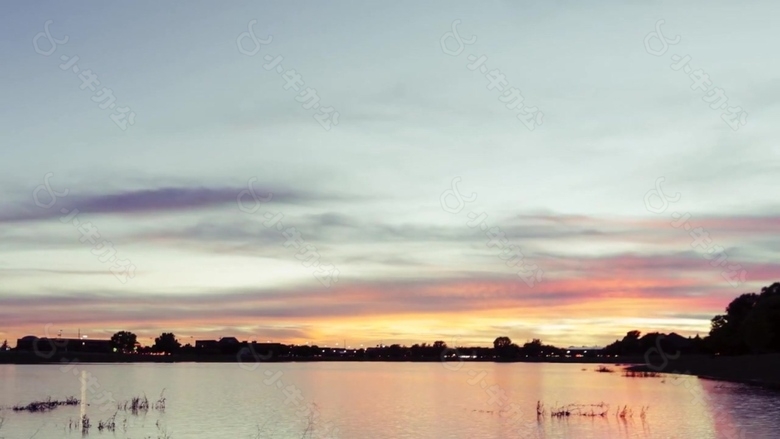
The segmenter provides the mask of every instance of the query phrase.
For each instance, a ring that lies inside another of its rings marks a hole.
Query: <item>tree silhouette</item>
[[[172,354],[176,352],[181,346],[173,333],[164,333],[159,337],[155,338],[155,342],[153,347],[153,351],[160,353]]]
[[[493,345],[494,343],[494,349],[498,350],[504,348],[508,347],[512,345],[512,342],[510,338],[505,336],[503,336],[495,339]]]
[[[634,340],[639,340],[640,336],[641,336],[641,332],[637,330],[632,330],[627,333],[625,338],[623,339],[627,341]]]
[[[726,308],[726,314],[718,315],[711,320],[711,330],[707,341],[711,348],[719,353],[737,355],[741,354],[754,353],[780,352],[780,283],[775,283],[767,287],[762,288],[760,294],[752,293],[743,294],[734,299]]]
[[[536,357],[541,356],[544,352],[544,347],[540,339],[533,339],[532,341],[524,344],[522,348],[521,348],[524,354],[532,357]]]
[[[121,331],[114,334],[111,338],[111,344],[114,349],[118,352],[123,353],[131,353],[135,351],[135,347],[137,342],[137,338],[136,334],[126,331]]]
[[[494,345],[494,356],[498,358],[505,359],[511,359],[516,357],[518,348],[515,344],[513,344],[510,338],[505,336],[495,338],[493,345]]]
[[[8,345],[7,340],[3,340],[5,341],[0,346],[0,351],[4,351],[9,350],[9,349]]]

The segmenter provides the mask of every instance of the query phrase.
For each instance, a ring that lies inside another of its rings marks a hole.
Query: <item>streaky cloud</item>
[[[165,212],[176,212],[203,209],[237,203],[238,196],[247,187],[166,187],[125,191],[116,193],[76,195],[72,193],[59,199],[54,207],[47,208],[35,207],[32,197],[27,205],[4,206],[0,207],[0,223],[9,223],[43,221],[63,216],[63,212],[78,209],[81,213],[104,214],[145,214]],[[268,194],[274,194],[268,202],[294,204],[322,200],[345,199],[349,198],[286,189],[260,188],[252,188],[258,196],[264,197]],[[251,197],[246,197],[246,203],[250,203]]]

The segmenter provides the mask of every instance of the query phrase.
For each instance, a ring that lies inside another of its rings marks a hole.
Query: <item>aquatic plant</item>
[[[10,408],[14,411],[25,411],[33,413],[36,412],[44,412],[52,410],[61,406],[73,406],[77,405],[81,402],[74,397],[69,397],[64,400],[54,400],[50,397],[46,400],[32,402],[26,405],[16,405]]]
[[[137,396],[123,402],[117,403],[117,409],[120,411],[130,411],[133,415],[137,415],[142,412],[148,412],[150,405],[147,397],[144,395],[142,396]]]
[[[90,427],[91,429],[91,423],[89,418],[85,413],[82,417],[81,422],[81,429],[82,435],[87,435],[89,432]]]
[[[536,411],[537,413],[537,417],[539,417],[544,416],[546,411],[545,412],[544,404],[540,402],[542,401],[537,401]]]
[[[571,404],[551,409],[551,417],[567,417],[571,416],[594,417],[604,417],[608,414],[609,408],[605,403],[602,402],[597,404]]]
[[[104,430],[112,432],[114,432],[116,428],[116,417],[118,413],[119,412],[115,412],[115,414],[110,418],[104,421],[103,420],[99,421],[98,425],[98,429],[101,433]]]
[[[616,416],[623,419],[633,417],[633,409],[626,405],[624,405],[622,409],[619,405],[616,411]]]
[[[606,417],[609,410],[609,406],[602,402],[597,404],[581,405],[578,406],[580,416],[591,417]]]
[[[632,378],[656,378],[663,376],[660,373],[652,371],[640,371],[625,369],[622,376]]]
[[[307,419],[307,423],[304,431],[302,434],[301,439],[310,438],[311,438],[314,430],[314,414],[311,410]]]
[[[158,435],[157,439],[171,439],[172,435],[167,432],[167,427],[161,425],[160,420],[158,420],[155,425],[156,425],[158,431]]]
[[[551,409],[550,413],[551,417],[555,418],[560,417],[566,417],[571,416],[572,412],[568,409],[569,408],[565,406],[563,407],[555,407]]]
[[[164,412],[166,408],[166,399],[164,395],[165,389],[163,389],[157,401],[152,404],[144,393],[142,396],[136,396],[128,400],[126,400],[117,404],[117,409],[120,411],[128,411],[134,415],[138,415],[142,413],[146,413],[151,409],[158,410],[156,411]]]
[[[538,417],[545,417],[549,412],[550,418],[563,418],[575,416],[596,418],[595,417],[606,418],[610,411],[609,405],[603,402],[595,404],[583,404],[573,403],[560,406],[557,405],[553,406],[548,410],[541,401],[537,401],[536,411]],[[623,419],[634,417],[634,410],[625,404],[624,406],[618,406],[615,412],[616,417]],[[642,406],[639,415],[644,420],[650,407],[648,406]]]
[[[155,402],[153,408],[158,411],[163,412],[165,411],[166,405],[166,398],[164,397],[165,387],[161,392],[159,399]]]

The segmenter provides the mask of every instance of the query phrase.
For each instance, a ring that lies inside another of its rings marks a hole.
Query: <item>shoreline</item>
[[[649,371],[670,374],[695,376],[702,379],[743,384],[775,390],[780,390],[780,354],[766,354],[762,355],[724,356],[689,355],[674,359],[666,358],[664,366],[654,366],[646,364],[637,364],[626,368],[629,370],[641,372]]]
[[[0,353],[0,364],[34,365],[38,364],[91,363],[116,364],[171,363],[301,363],[328,362],[358,362],[367,363],[371,362],[398,363],[454,363],[458,362],[473,363],[556,363],[589,364],[632,365],[643,363],[644,359],[640,356],[613,358],[587,357],[577,358],[528,358],[505,360],[499,360],[490,358],[472,359],[474,358],[456,360],[450,359],[444,361],[439,357],[404,359],[382,358],[377,359],[369,358],[280,358],[264,360],[256,360],[250,357],[240,359],[235,355],[191,355],[185,354],[163,355],[111,354],[78,353],[66,354],[57,354],[48,358],[42,357],[31,352]]]

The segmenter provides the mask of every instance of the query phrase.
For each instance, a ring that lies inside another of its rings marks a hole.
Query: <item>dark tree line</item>
[[[408,346],[397,344],[377,346],[372,348],[348,350],[330,347],[322,347],[314,345],[286,345],[275,343],[257,345],[245,341],[228,343],[217,342],[217,346],[199,349],[190,345],[181,346],[174,333],[164,333],[156,338],[152,346],[143,347],[138,343],[136,334],[126,331],[120,331],[112,336],[111,341],[112,346],[117,353],[132,353],[147,354],[152,353],[169,354],[216,355],[239,355],[250,359],[254,357],[271,360],[290,359],[343,358],[372,360],[433,361],[452,359],[456,357],[487,360],[491,359],[510,360],[564,355],[566,350],[542,343],[538,338],[519,346],[508,337],[498,337],[494,342],[493,347],[450,347],[443,341],[436,341],[431,344],[425,343]]]
[[[691,338],[686,338],[674,333],[667,334],[655,332],[649,333],[642,336],[640,331],[633,330],[627,333],[623,338],[605,347],[602,351],[603,355],[616,356],[641,356],[650,353],[658,356],[662,353],[670,355],[697,353],[701,353],[706,351],[704,340],[698,336]]]
[[[181,347],[181,345],[173,333],[164,333],[155,339],[154,344],[150,347],[141,347],[137,340],[137,335],[128,331],[121,331],[114,334],[110,339],[111,345],[115,352],[124,354],[137,353],[156,353],[173,354],[178,352]]]
[[[540,339],[535,339],[520,346],[512,342],[509,337],[499,337],[494,340],[493,347],[494,354],[497,359],[508,360],[522,358],[540,358],[550,356],[561,356],[565,354],[565,349],[543,344]]]
[[[772,285],[762,288],[760,293],[749,293],[740,295],[727,306],[725,314],[715,316],[711,322],[711,330],[707,341],[712,349],[720,353],[732,355],[747,354],[775,353],[780,352],[780,283],[773,283]]]
[[[137,339],[137,335],[127,331],[121,331],[116,333],[112,336],[110,340],[112,346],[116,352],[123,353],[132,353],[136,351]]]
[[[603,350],[606,355],[643,355],[649,352],[656,353],[660,351],[669,354],[699,353],[729,355],[780,353],[780,283],[774,283],[761,289],[760,293],[748,293],[740,295],[729,303],[725,310],[725,314],[717,315],[711,319],[711,328],[709,334],[705,337],[684,338],[676,334],[651,333],[641,336],[640,331],[630,331],[624,338],[609,345]]]

